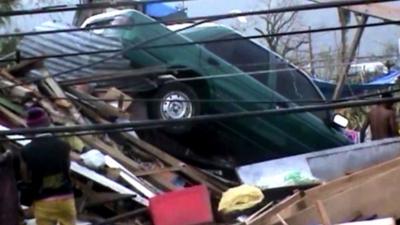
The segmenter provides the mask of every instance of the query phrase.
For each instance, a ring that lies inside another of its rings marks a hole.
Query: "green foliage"
[[[3,38],[5,39],[0,39],[0,55],[2,55],[13,51],[14,50],[17,43],[17,39],[15,38]],[[14,4],[16,4],[16,1],[14,0],[1,0],[0,3],[0,11],[9,11],[13,9]],[[0,20],[0,29],[4,29],[4,28],[7,24],[9,21],[9,17],[1,17]]]
[[[16,1],[14,0],[0,0],[0,11],[8,11],[12,10],[12,8]],[[0,25],[5,25],[3,24],[7,23],[9,18],[7,17],[0,17]]]

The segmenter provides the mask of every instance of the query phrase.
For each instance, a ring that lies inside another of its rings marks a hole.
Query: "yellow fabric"
[[[34,214],[36,221],[36,225],[56,225],[58,221],[60,225],[76,225],[76,212],[74,199],[72,198],[61,199],[57,199],[45,201],[36,201],[34,204]]]
[[[82,150],[85,146],[84,142],[79,138],[75,136],[67,136],[69,137],[64,137],[61,139],[70,145],[71,149],[75,150],[79,152],[83,151]]]
[[[261,202],[264,198],[264,196],[260,189],[256,187],[248,185],[242,185],[237,187],[229,189],[225,192],[223,194],[218,207],[218,211],[221,211],[225,213],[244,210],[252,207],[256,205]]]

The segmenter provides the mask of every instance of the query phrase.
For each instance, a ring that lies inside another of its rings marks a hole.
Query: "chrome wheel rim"
[[[160,102],[160,107],[161,117],[164,119],[177,119],[188,118],[192,117],[193,111],[193,107],[189,97],[184,93],[179,91],[173,91],[175,92],[170,92],[166,94],[163,98],[161,104]]]

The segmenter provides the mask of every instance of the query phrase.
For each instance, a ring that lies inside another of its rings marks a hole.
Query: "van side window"
[[[231,34],[217,39],[221,40],[226,39],[234,39],[236,40],[210,43],[205,44],[206,48],[226,61],[243,71],[249,73],[252,77],[288,99],[294,101],[300,101],[296,104],[302,105],[313,104],[313,102],[306,102],[309,100],[322,100],[321,96],[311,82],[306,76],[288,63],[266,49],[256,44],[249,40],[243,40],[241,36],[237,34]],[[327,113],[326,111],[321,111],[313,113],[321,119],[326,119]]]
[[[268,52],[260,51],[257,46],[253,43],[246,40],[229,40],[231,41],[226,41],[206,43],[205,47],[212,52],[231,64],[234,65],[241,70],[247,72],[259,71],[264,70],[268,70],[268,66],[269,56]],[[238,35],[234,34],[235,35],[230,35],[220,38],[221,40],[226,39],[238,39],[242,38]]]
[[[210,43],[205,44],[206,48],[226,61],[243,71],[251,74],[251,76],[272,89],[289,99],[294,101],[299,100],[321,100],[321,97],[313,85],[304,75],[294,68],[290,66],[287,62],[279,58],[273,54],[249,40],[243,40],[239,34],[232,34],[218,39],[234,39],[236,40]]]
[[[275,86],[275,90],[283,95],[289,99],[296,101],[321,100],[321,96],[320,95],[307,77],[289,64],[283,60],[275,56],[271,61],[271,70],[275,71],[277,72],[272,73],[277,77]],[[301,105],[308,104],[306,103],[298,103]]]

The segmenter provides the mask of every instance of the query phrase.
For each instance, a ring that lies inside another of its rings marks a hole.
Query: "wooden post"
[[[315,74],[314,57],[313,52],[312,39],[312,35],[310,31],[308,34],[309,53],[310,61],[310,71],[312,76],[314,77],[317,74]],[[311,30],[311,27],[309,27],[309,30]]]
[[[332,225],[332,224],[327,213],[323,204],[321,200],[317,200],[316,203],[316,204],[320,218],[321,218],[321,223],[324,225]]]
[[[344,57],[346,58],[343,63],[345,64],[340,71],[339,76],[336,88],[335,89],[333,96],[333,100],[334,100],[339,98],[345,84],[347,78],[347,74],[350,68],[352,62],[356,53],[356,51],[359,45],[362,35],[364,31],[364,27],[359,27],[356,32],[351,45],[349,48],[349,52],[348,57]],[[359,25],[365,25],[368,19],[368,16],[362,15],[361,14],[361,19],[357,20]]]

